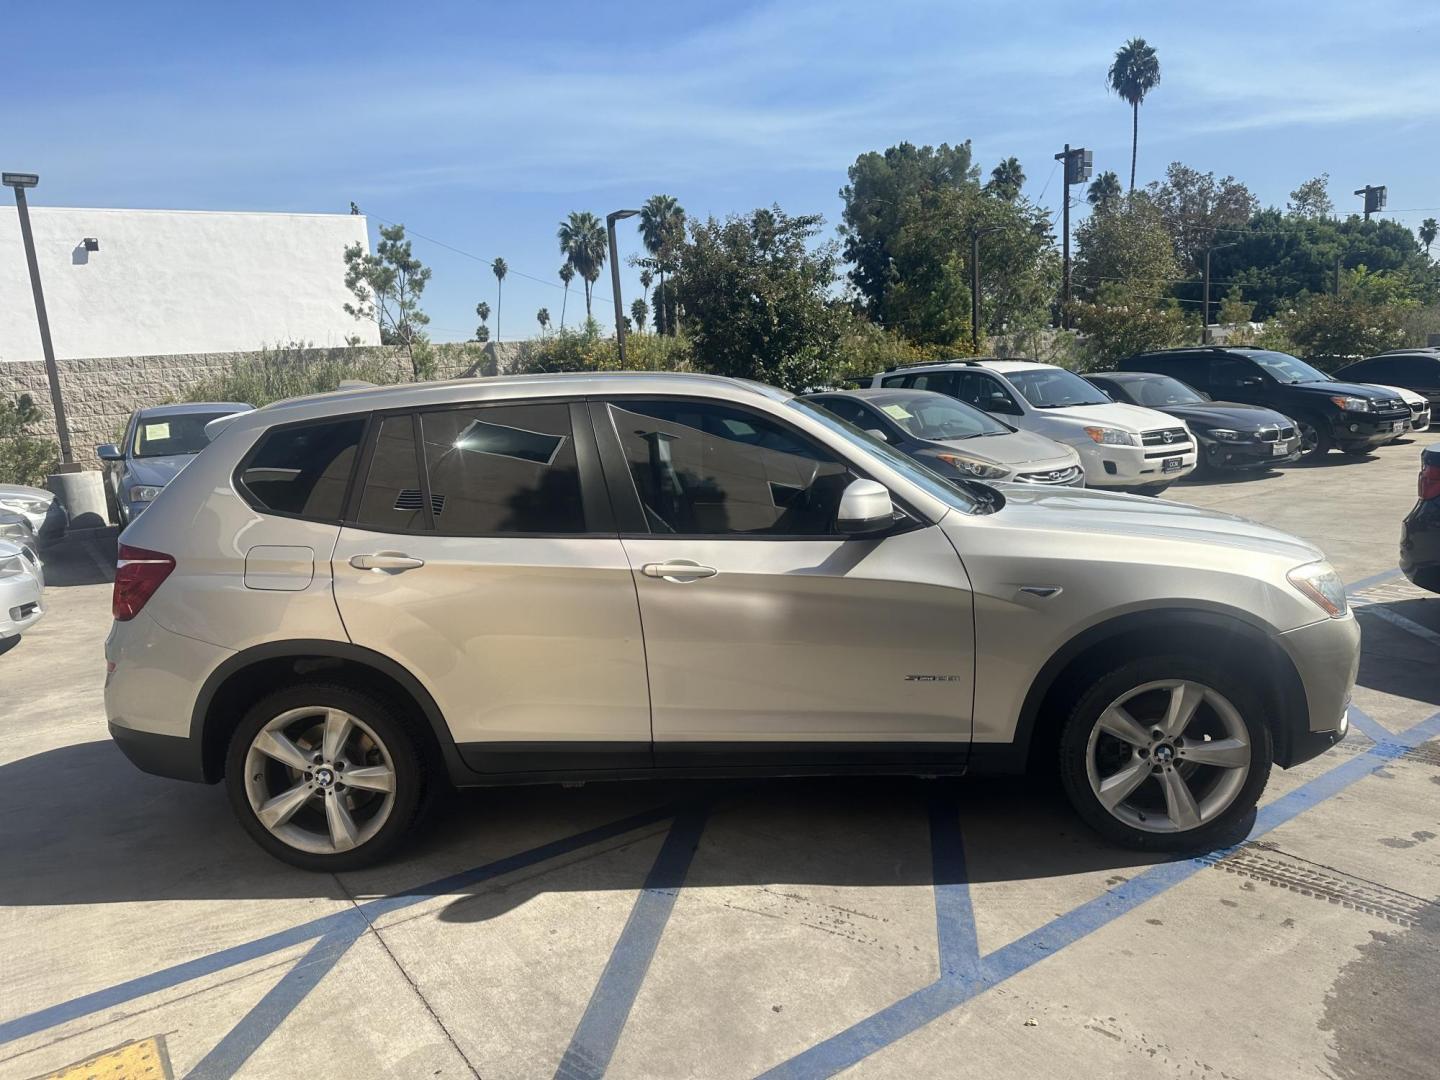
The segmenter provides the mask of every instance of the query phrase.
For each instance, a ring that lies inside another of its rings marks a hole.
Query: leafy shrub
[[[523,373],[621,370],[615,338],[602,336],[592,319],[581,330],[561,330],[533,343],[528,355],[521,360],[517,370]],[[626,337],[626,371],[694,371],[690,342],[684,335],[631,334]]]
[[[54,470],[58,456],[58,445],[50,440],[36,437],[29,429],[44,418],[44,413],[35,405],[29,394],[22,394],[14,403],[0,399],[0,482],[36,486],[42,484],[46,476]]]
[[[1071,322],[1083,335],[1080,345],[1080,370],[1102,369],[1138,352],[1175,346],[1199,340],[1198,319],[1187,318],[1177,305],[1157,306],[1146,300],[1127,297],[1119,290],[1102,289],[1095,302],[1076,302],[1071,305]]]
[[[278,400],[336,390],[343,381],[356,380],[389,385],[400,380],[402,368],[395,360],[381,356],[356,355],[342,350],[321,349],[309,344],[292,343],[263,348],[258,354],[238,360],[221,372],[194,385],[185,393],[188,401],[238,401],[258,407]]]

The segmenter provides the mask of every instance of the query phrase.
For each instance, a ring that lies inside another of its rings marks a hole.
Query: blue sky
[[[1058,210],[1060,193],[1051,158],[1065,141],[1094,148],[1096,168],[1128,172],[1130,112],[1104,85],[1109,58],[1125,38],[1140,34],[1158,49],[1164,79],[1141,109],[1139,182],[1157,178],[1171,159],[1240,178],[1266,203],[1281,204],[1299,181],[1328,170],[1339,208],[1358,206],[1350,192],[1367,182],[1388,184],[1390,215],[1413,227],[1440,204],[1440,65],[1434,54],[1440,7],[1398,0],[1166,4],[892,0],[701,3],[349,3],[25,3],[12,11],[0,48],[9,93],[0,123],[2,165],[43,174],[35,205],[344,211],[354,199],[376,220],[394,221],[482,259],[507,258],[502,338],[534,335],[540,305],[560,320],[556,224],[572,208],[605,213],[662,191],[676,195],[691,215],[723,215],[777,202],[789,212],[822,212],[833,227],[846,168],[859,153],[895,144],[970,140],[984,169],[1011,153],[1022,159],[1029,196]],[[496,300],[489,266],[417,237],[414,249],[435,271],[425,299],[436,341],[471,335],[476,299]],[[608,270],[597,289],[596,317],[609,322]],[[640,248],[633,229],[622,222],[622,255]],[[568,324],[584,309],[578,287],[571,287]],[[627,265],[623,285],[628,303],[639,287]]]

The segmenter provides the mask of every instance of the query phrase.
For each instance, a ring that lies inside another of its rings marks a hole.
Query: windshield
[[[823,424],[826,428],[846,439],[861,454],[880,461],[935,498],[956,509],[968,514],[983,512],[989,508],[984,501],[967,489],[946,480],[919,463],[915,459],[896,450],[883,441],[840,419],[820,405],[795,397],[787,403]]]
[[[132,454],[136,458],[182,455],[192,455],[200,452],[209,443],[204,431],[205,425],[222,414],[209,412],[205,413],[169,415],[146,419],[142,417],[137,425]]]
[[[1007,372],[1006,376],[1032,406],[1036,408],[1054,408],[1070,406],[1109,404],[1111,400],[1094,386],[1079,376],[1067,370],[1056,368],[1052,369],[1036,369]]]
[[[911,396],[871,400],[872,404],[915,439],[939,441],[965,439],[978,436],[1010,433],[1013,429],[980,410],[943,395],[926,393]]]
[[[1288,384],[1329,381],[1328,376],[1296,357],[1280,352],[1264,350],[1255,350],[1244,354],[1279,382]]]
[[[1129,380],[1121,384],[1138,405],[1150,407],[1158,407],[1202,403],[1207,400],[1192,388],[1176,379],[1166,376],[1155,376],[1134,380]]]

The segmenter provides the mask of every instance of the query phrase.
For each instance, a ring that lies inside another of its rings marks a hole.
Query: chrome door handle
[[[349,560],[349,564],[356,569],[383,571],[400,571],[419,568],[425,565],[424,560],[397,552],[386,552],[352,556]]]
[[[646,576],[680,583],[717,576],[718,572],[716,568],[702,565],[686,560],[674,560],[669,562],[645,564],[640,571]]]

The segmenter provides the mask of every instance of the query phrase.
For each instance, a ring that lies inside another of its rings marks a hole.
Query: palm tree
[[[631,315],[638,332],[643,333],[645,323],[649,313],[649,308],[645,300],[641,298],[636,298],[631,305]]]
[[[541,307],[537,312],[536,318],[541,328],[542,338],[546,334],[551,317],[547,307]]]
[[[490,330],[486,324],[491,311],[490,307],[487,302],[482,301],[476,304],[475,312],[481,323],[476,332],[476,340],[480,342],[488,342],[490,338]]]
[[[1019,194],[1026,179],[1022,166],[1015,156],[1003,160],[992,170],[991,179],[986,186],[988,190],[1006,201],[1013,201]]]
[[[568,288],[575,275],[575,271],[568,261],[560,267],[559,275],[564,287],[564,294],[562,300],[562,314],[560,326],[563,331],[566,309],[568,302]]]
[[[1419,228],[1419,238],[1425,245],[1427,255],[1429,255],[1431,246],[1440,232],[1440,226],[1435,218],[1431,217],[1424,220]]]
[[[503,258],[497,257],[492,261],[491,268],[497,280],[496,326],[495,332],[497,343],[500,339],[500,330],[501,308],[503,300],[503,281],[508,271],[508,266]]]
[[[568,264],[583,278],[588,322],[592,316],[592,289],[599,276],[607,255],[607,238],[604,224],[592,213],[587,211],[572,211],[558,228],[557,235],[561,252],[566,256]]]
[[[1109,87],[1132,107],[1132,161],[1129,190],[1133,192],[1135,185],[1136,162],[1138,150],[1138,110],[1146,95],[1160,83],[1161,73],[1156,51],[1141,38],[1132,38],[1118,50],[1108,72]]]
[[[1088,188],[1086,196],[1088,204],[1097,209],[1103,209],[1111,206],[1123,194],[1117,174],[1113,171],[1106,171],[1096,176]]]
[[[655,324],[658,334],[675,334],[668,292],[665,288],[665,273],[672,269],[676,245],[683,239],[686,216],[684,210],[672,195],[659,194],[650,197],[642,206],[639,222],[639,228],[643,244],[653,260],[659,275],[661,302],[656,305]]]

